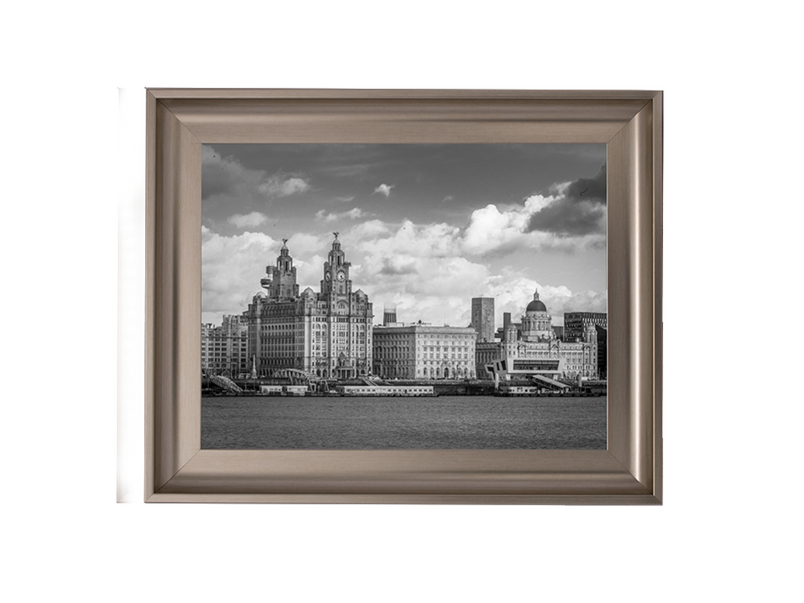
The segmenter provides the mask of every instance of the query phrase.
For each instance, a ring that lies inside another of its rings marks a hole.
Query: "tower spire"
[[[327,260],[324,264],[324,279],[321,283],[321,289],[322,293],[328,293],[334,291],[340,294],[346,294],[351,293],[351,282],[349,279],[349,270],[351,265],[346,259],[345,254],[341,247],[341,243],[338,237],[340,232],[333,232],[334,238]]]
[[[283,244],[274,266],[270,266],[266,267],[267,276],[261,280],[262,286],[268,290],[270,298],[279,299],[286,299],[298,297],[298,286],[296,282],[297,271],[293,264],[293,259],[289,252],[287,245],[288,238],[282,238]]]

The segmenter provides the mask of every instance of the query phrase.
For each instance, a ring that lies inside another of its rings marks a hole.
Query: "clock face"
[[[327,273],[325,273],[324,277],[326,281],[330,281],[331,279],[331,275],[328,271]]]
[[[336,277],[338,281],[344,281],[346,277],[345,272],[339,271]]]

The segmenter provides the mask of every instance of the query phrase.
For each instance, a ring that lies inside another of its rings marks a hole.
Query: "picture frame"
[[[662,504],[662,177],[663,93],[652,91],[296,90],[146,89],[146,171],[145,502],[282,503],[557,504],[625,504],[652,505]],[[607,144],[608,250],[608,450],[206,450],[200,449],[201,385],[199,377],[201,269],[201,144],[258,143],[603,143]]]

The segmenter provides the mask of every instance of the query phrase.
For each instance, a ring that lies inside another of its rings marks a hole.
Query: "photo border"
[[[650,91],[304,90],[146,89],[145,502],[509,504],[662,504],[662,446],[661,413],[662,371],[662,92]],[[200,450],[201,199],[201,145],[216,143],[603,143],[607,145],[608,341],[607,451],[566,450]]]

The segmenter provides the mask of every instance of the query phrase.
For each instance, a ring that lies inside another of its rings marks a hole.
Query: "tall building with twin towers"
[[[351,264],[347,261],[336,231],[327,259],[322,266],[322,276],[318,292],[309,287],[299,292],[296,269],[285,239],[274,265],[267,266],[266,275],[261,281],[262,291],[256,294],[243,315],[248,323],[248,354],[258,377],[270,376],[289,369],[324,378],[349,379],[370,374],[372,363],[372,329],[373,309],[367,295],[361,290],[353,291],[350,275]]]

